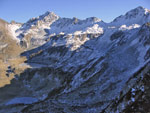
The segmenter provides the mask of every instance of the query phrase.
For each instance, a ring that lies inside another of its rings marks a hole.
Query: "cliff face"
[[[121,112],[148,112],[149,110],[148,106],[149,102],[149,75],[150,63],[149,65],[150,57],[150,14],[148,10],[141,7],[135,9],[130,11],[123,16],[118,17],[112,23],[105,23],[99,19],[93,17],[85,20],[61,18],[51,13],[46,13],[38,18],[34,18],[21,26],[15,33],[19,40],[19,47],[27,50],[23,52],[20,52],[22,57],[27,57],[26,61],[19,62],[19,66],[29,66],[21,70],[19,74],[15,72],[10,84],[0,88],[0,112],[6,112],[11,113],[15,112],[34,113],[63,113],[61,112],[70,113],[92,113],[107,112],[105,113],[114,112],[114,113]],[[41,44],[41,43],[35,48],[32,44],[35,40],[30,40],[33,35],[36,41],[40,38],[36,37],[40,31],[45,29],[45,25],[42,29],[38,28],[44,23],[49,23],[50,28],[48,30],[47,34],[42,38],[43,34],[40,35],[41,39],[46,41]],[[28,42],[25,36],[33,30],[34,32],[28,40]],[[8,66],[8,72],[13,70],[12,66]],[[23,47],[24,44],[30,46]],[[40,22],[42,24],[36,24]],[[35,29],[32,28],[34,25]]]

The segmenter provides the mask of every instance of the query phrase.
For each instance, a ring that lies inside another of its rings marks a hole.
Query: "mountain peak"
[[[44,28],[47,27],[45,28],[49,28],[50,25],[60,17],[58,16],[53,12],[48,11],[43,14],[37,17],[34,17],[30,19],[23,25],[21,29],[25,29],[23,28],[28,29],[29,29],[33,26],[38,26],[39,27],[44,26]]]
[[[43,17],[43,18],[48,16],[51,17],[58,17],[55,13],[50,11],[47,11],[42,15],[38,17]]]
[[[27,23],[33,23],[34,21],[34,23],[38,21],[45,20],[58,19],[60,17],[58,16],[53,12],[47,11],[45,13],[37,17],[35,17],[31,18],[28,22],[27,20]]]
[[[119,26],[122,25],[126,24],[127,25],[137,24],[142,25],[147,22],[149,22],[150,16],[150,11],[147,9],[141,6],[138,7],[129,11],[124,15],[118,16],[120,17],[115,18],[113,22],[111,22],[112,24],[119,25]]]
[[[98,22],[102,21],[102,20],[96,17],[90,17],[85,20],[96,22]]]
[[[149,10],[141,6],[140,6],[136,8],[131,10],[124,15],[134,15],[132,14],[136,15],[140,14],[144,14],[148,13]]]
[[[141,6],[139,6],[136,8],[131,10],[131,11],[134,10],[144,11],[145,12],[150,11],[150,10]]]
[[[140,10],[144,10],[146,9],[142,6],[139,6],[133,9],[133,10],[137,9]]]

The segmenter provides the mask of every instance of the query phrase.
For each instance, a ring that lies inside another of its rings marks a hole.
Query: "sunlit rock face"
[[[5,21],[1,19],[0,20],[0,87],[5,86],[5,85],[10,83],[10,79],[11,80],[13,79],[15,74],[20,73],[20,72],[23,68],[23,66],[20,67],[19,64],[23,63],[25,58],[22,57],[21,59],[20,54],[20,53],[24,51],[20,46],[19,43],[19,39],[16,38],[13,27],[17,25],[14,24],[16,23],[10,24]],[[12,68],[7,68],[10,67]]]
[[[94,17],[83,20],[75,18],[71,19],[58,17],[54,13],[48,12],[41,16],[30,20],[22,25],[15,33],[21,32],[21,34],[15,36],[20,40],[20,47],[27,50],[19,53],[28,59],[22,64],[30,66],[24,70],[20,74],[16,74],[10,85],[0,88],[0,99],[0,112],[6,112],[11,113],[15,112],[30,113],[72,113],[97,113],[102,112],[106,113],[133,112],[148,112],[149,110],[148,103],[149,105],[149,75],[150,63],[149,65],[150,57],[150,25],[149,21],[150,15],[149,10],[139,7],[128,12],[123,16],[118,17],[112,23],[106,23],[99,19]],[[27,38],[29,31],[34,31],[34,38],[41,38],[41,40],[45,40],[45,42],[36,46],[32,43],[38,41],[32,40],[33,33]],[[38,35],[39,30],[41,32],[40,26],[45,26],[41,29],[47,29],[46,35]],[[37,31],[31,28],[36,26]]]

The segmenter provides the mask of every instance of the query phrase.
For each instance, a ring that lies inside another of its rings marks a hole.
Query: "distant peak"
[[[141,6],[139,6],[136,8],[132,10],[141,10],[145,11],[149,10],[150,12],[150,10]]]
[[[58,16],[53,12],[47,11],[45,13],[37,17],[35,17],[31,18],[28,22],[27,20],[27,23],[37,22],[38,20],[49,19],[58,19],[60,17]]]
[[[98,22],[102,21],[102,20],[96,17],[90,17],[85,20],[89,21]]]
[[[39,16],[40,17],[45,17],[49,16],[52,17],[58,17],[55,13],[50,11],[46,11],[44,14]]]
[[[145,8],[141,6],[136,7],[138,8],[133,9],[126,13],[126,14],[131,13],[145,13],[148,9]]]
[[[55,12],[47,11],[44,13],[47,14],[47,15]]]
[[[49,27],[52,23],[58,19],[59,19],[59,15],[58,17],[54,12],[46,11],[45,13],[37,17],[34,17],[30,19],[25,23],[23,25],[21,28],[22,29],[29,29],[34,26],[38,27],[42,27],[43,25],[43,28],[49,28]]]
[[[46,11],[45,14],[46,15],[57,15],[55,13],[50,11]]]
[[[137,8],[134,9],[146,9],[144,7],[140,6],[137,7]]]
[[[139,7],[133,9],[129,11],[124,15],[122,15],[120,16],[113,20],[115,21],[112,22],[115,22],[119,24],[120,25],[118,22],[126,24],[132,24],[130,23],[135,24],[133,23],[137,24],[138,23],[139,24],[144,23],[140,20],[146,21],[146,18],[149,18],[150,12],[149,10],[141,6],[137,6]]]

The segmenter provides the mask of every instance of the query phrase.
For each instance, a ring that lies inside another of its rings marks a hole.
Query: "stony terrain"
[[[27,23],[22,24],[14,22],[12,23],[8,23],[1,20],[0,23],[1,36],[6,38],[0,45],[4,52],[1,56],[1,64],[5,67],[0,69],[6,73],[0,74],[0,77],[6,76],[4,80],[0,78],[0,83],[6,80],[10,82],[1,85],[0,92],[0,113],[21,113],[86,113],[118,113],[123,112],[127,113],[134,112],[150,112],[149,106],[150,100],[149,92],[150,92],[149,84],[150,76],[150,11],[142,7],[138,7],[118,17],[109,23],[106,23],[100,19],[93,17],[82,20],[75,18],[72,19],[68,18],[62,18],[51,12],[48,12],[38,17],[30,19]],[[9,77],[12,75],[11,80]],[[6,30],[8,31],[5,35]]]

